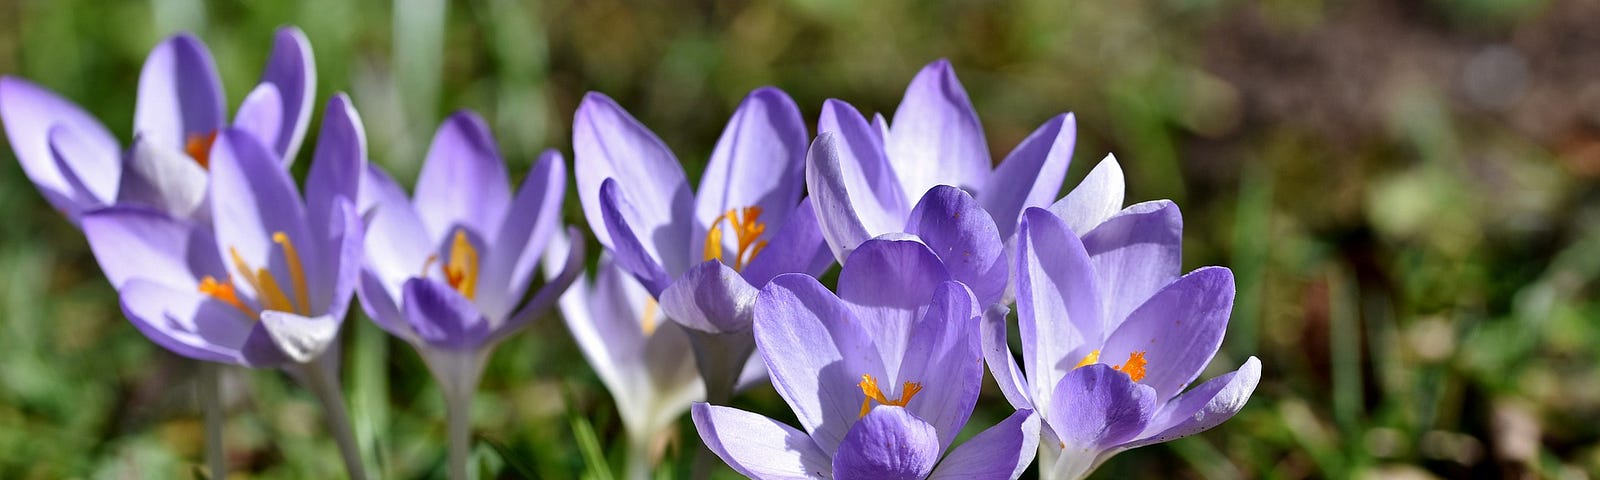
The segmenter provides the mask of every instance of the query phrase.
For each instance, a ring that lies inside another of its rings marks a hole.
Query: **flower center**
[[[1135,351],[1130,354],[1128,359],[1124,364],[1112,367],[1114,370],[1122,372],[1128,375],[1132,381],[1137,382],[1143,379],[1146,375],[1146,368],[1147,362],[1145,358],[1146,351]],[[1100,350],[1093,350],[1087,355],[1074,367],[1075,369],[1094,364],[1099,363],[1100,354]]]
[[[859,416],[864,417],[870,412],[872,402],[876,401],[878,404],[905,407],[914,396],[922,390],[921,384],[917,382],[903,382],[900,398],[893,400],[889,400],[877,385],[876,379],[869,374],[862,374],[862,380],[858,385],[866,397],[863,401]]]
[[[479,272],[479,255],[463,229],[456,229],[449,252],[449,259],[441,267],[442,272],[449,286],[456,290],[469,300],[474,300]],[[426,276],[429,269],[437,259],[437,255],[430,255],[425,262],[422,269],[422,276]]]
[[[650,337],[657,328],[657,316],[659,305],[656,299],[652,297],[647,297],[647,301],[644,307],[641,322],[641,328],[645,337]]]
[[[200,165],[204,168],[209,168],[209,154],[212,146],[218,134],[217,130],[204,134],[190,134],[186,140],[185,149],[186,153]]]
[[[279,282],[267,268],[251,268],[233,247],[229,247],[229,256],[244,282],[250,285],[257,293],[262,310],[272,310],[296,313],[309,317],[309,294],[302,262],[297,250],[287,235],[280,231],[272,234],[272,239],[282,250],[287,264],[294,297],[290,297],[282,288]],[[233,306],[252,318],[259,318],[259,311],[254,310],[239,298],[231,277],[220,281],[208,274],[202,278],[198,288],[201,293]]]
[[[768,244],[766,240],[756,241],[764,233],[766,224],[758,220],[762,210],[758,205],[729,210],[709,227],[704,246],[704,260],[723,260],[724,250],[722,246],[722,225],[725,219],[734,232],[737,246],[733,256],[733,266],[736,271],[741,271]]]

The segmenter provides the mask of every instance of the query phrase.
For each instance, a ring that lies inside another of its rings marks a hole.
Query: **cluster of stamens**
[[[209,168],[209,155],[211,148],[214,143],[218,133],[215,131],[205,134],[191,134],[187,137],[185,145],[185,152],[197,163],[204,168]]]
[[[241,279],[255,291],[262,309],[296,313],[306,316],[310,316],[309,293],[301,258],[289,237],[283,232],[274,232],[271,240],[281,248],[289,271],[293,297],[286,293],[278,281],[267,268],[251,268],[235,248],[229,247],[229,257]],[[202,278],[198,288],[201,293],[234,307],[252,318],[259,318],[259,312],[253,309],[240,299],[231,277],[221,281],[208,274]]]
[[[721,227],[724,220],[729,224],[735,235],[736,247],[732,264],[735,270],[742,270],[768,244],[767,240],[757,240],[765,231],[765,223],[758,220],[762,210],[758,205],[749,207],[730,209],[710,226],[705,240],[703,260],[723,260],[722,236],[723,232]]]
[[[448,285],[470,300],[475,298],[476,289],[479,273],[479,256],[477,251],[470,241],[464,230],[457,229],[454,235],[450,249],[448,261],[441,265],[441,270]],[[424,263],[421,276],[426,277],[429,269],[438,260],[437,255],[430,255]]]
[[[1137,382],[1143,379],[1146,375],[1146,368],[1147,363],[1144,351],[1136,351],[1130,353],[1128,360],[1122,365],[1112,366],[1113,370],[1122,372],[1128,375],[1132,381]],[[1087,355],[1074,367],[1075,369],[1094,364],[1099,363],[1100,354],[1100,350],[1093,350]]]
[[[863,417],[870,412],[873,401],[883,405],[905,407],[914,396],[922,390],[921,383],[908,381],[903,383],[900,398],[890,401],[879,388],[875,378],[869,374],[862,374],[862,380],[858,385],[865,396],[858,416]]]

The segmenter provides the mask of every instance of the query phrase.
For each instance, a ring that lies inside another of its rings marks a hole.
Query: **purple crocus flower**
[[[809,275],[780,275],[761,291],[755,303],[755,337],[777,389],[801,422],[804,432],[764,416],[728,407],[696,403],[691,414],[705,444],[735,470],[751,478],[1017,478],[1034,458],[1040,420],[1029,410],[1020,410],[944,455],[975,407],[983,375],[978,329],[979,302],[965,286],[954,280],[932,250],[914,240],[876,239],[861,243],[841,269],[837,297]]]
[[[818,125],[819,135],[834,133],[838,156],[814,156],[808,165],[807,186],[814,199],[824,237],[836,257],[842,261],[858,243],[885,233],[908,231],[916,216],[918,199],[935,186],[949,185],[970,193],[981,208],[965,220],[995,231],[1002,240],[1012,237],[1020,211],[1029,206],[1043,207],[1055,200],[1069,166],[1077,128],[1073,114],[1061,114],[1044,123],[1017,146],[997,167],[992,167],[986,140],[974,109],[948,61],[942,59],[925,66],[908,87],[890,125],[882,116],[875,116],[871,125],[856,108],[840,100],[826,100]],[[955,274],[987,303],[988,292],[1003,292],[1007,276],[1002,267],[998,273],[985,276]],[[984,267],[1005,261],[1002,250],[958,253],[958,257],[945,257],[946,262],[975,261]]]
[[[823,248],[813,211],[801,198],[807,133],[796,104],[783,92],[771,87],[754,90],[739,106],[713,152],[697,193],[691,193],[683,169],[661,140],[608,97],[595,92],[587,95],[576,112],[574,130],[577,184],[585,215],[600,242],[613,253],[615,262],[637,277],[671,319],[689,328],[701,372],[711,398],[726,398],[755,348],[749,334],[751,309],[757,289],[777,275],[790,272],[820,273],[831,261]]]
[[[83,109],[42,87],[17,77],[0,77],[0,119],[26,175],[53,206],[76,222],[85,212],[105,206],[140,204],[180,217],[203,216],[212,141],[227,127],[225,98],[214,61],[202,41],[185,32],[169,38],[152,49],[142,69],[135,112],[133,145],[126,153],[106,127]],[[296,27],[279,28],[260,81],[242,102],[230,127],[249,134],[266,146],[276,163],[288,164],[295,158],[309,122],[314,94],[315,72],[310,44]]]
[[[704,388],[695,366],[688,338],[681,326],[668,320],[643,286],[606,255],[601,255],[592,284],[582,276],[559,300],[562,317],[588,362],[611,394],[627,435],[627,471],[624,478],[647,478],[679,417],[688,409],[692,402],[704,398]],[[545,254],[544,265],[548,273],[568,258],[566,240],[555,236]]]
[[[223,129],[210,149],[209,225],[137,205],[118,205],[84,214],[82,227],[102,270],[118,290],[125,315],[152,341],[178,354],[202,360],[258,367],[288,366],[307,363],[319,355],[337,335],[355,284],[361,252],[362,223],[354,208],[360,185],[358,174],[365,166],[365,142],[359,117],[344,94],[330,100],[303,198],[280,161],[280,155],[247,131],[234,128]]]
[[[1205,267],[1178,277],[1181,229],[1168,220],[1178,213],[1170,202],[1152,202],[1150,210],[1133,208],[1107,219],[1081,239],[1064,220],[1044,209],[1030,208],[1024,214],[1017,236],[1017,309],[1023,348],[1020,370],[1006,342],[1005,307],[992,307],[985,315],[983,331],[985,358],[1008,401],[1018,409],[1032,409],[1045,417],[1047,427],[1041,444],[1044,478],[1081,478],[1115,453],[1140,446],[1163,442],[1204,431],[1232,417],[1247,402],[1260,377],[1260,362],[1252,356],[1239,369],[1184,392],[1213,358],[1223,338],[1234,295],[1233,274],[1223,267]],[[1166,248],[1172,255],[1151,254]],[[1137,303],[1125,313],[1123,305]]]

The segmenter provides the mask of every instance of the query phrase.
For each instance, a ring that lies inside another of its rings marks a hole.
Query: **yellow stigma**
[[[268,268],[252,268],[232,246],[228,250],[229,258],[242,280],[254,290],[262,309],[295,313],[305,316],[310,316],[309,294],[301,258],[289,237],[283,232],[274,232],[271,238],[283,251],[294,293],[293,298],[285,292]],[[253,318],[259,318],[259,312],[253,310],[239,298],[231,278],[220,282],[210,275],[202,278],[198,288],[201,293],[235,307]]]
[[[768,243],[764,240],[756,240],[764,233],[766,224],[758,220],[763,210],[758,205],[729,210],[710,225],[705,241],[703,260],[723,260],[722,235],[721,225],[725,219],[735,233],[736,245],[733,261],[734,269],[740,271],[753,260]]]
[[[646,337],[652,336],[658,325],[656,321],[659,305],[655,298],[651,297],[647,297],[646,303],[643,309],[641,324],[641,329]]]
[[[479,256],[477,251],[470,241],[464,230],[458,229],[453,236],[449,252],[449,260],[440,267],[448,285],[470,300],[475,298],[476,287],[479,271]],[[429,270],[438,259],[438,255],[429,255],[425,261],[420,276],[426,277]]]
[[[1143,379],[1146,375],[1146,369],[1147,361],[1145,358],[1146,351],[1135,351],[1130,354],[1128,359],[1124,364],[1111,367],[1117,371],[1122,372],[1128,375],[1132,381],[1137,382]],[[1084,357],[1073,369],[1099,363],[1100,354],[1100,350],[1094,350]]]
[[[185,149],[186,153],[201,166],[204,168],[209,168],[209,155],[211,147],[215,141],[218,132],[214,131],[206,134],[191,134],[186,138]]]
[[[862,374],[862,380],[858,385],[865,396],[858,417],[863,417],[871,411],[871,404],[875,401],[883,405],[898,406],[905,407],[913,397],[922,390],[921,384],[916,382],[903,382],[900,398],[889,401],[877,385],[876,379],[869,374]]]

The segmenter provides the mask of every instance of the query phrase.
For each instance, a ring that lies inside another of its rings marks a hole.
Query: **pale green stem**
[[[329,358],[337,355],[324,354],[306,364],[296,367],[304,384],[317,397],[323,408],[327,427],[335,440],[346,468],[349,478],[356,480],[363,480],[367,478],[345,405],[341,386],[338,381],[336,368]]]
[[[648,437],[642,437],[630,434],[627,446],[624,473],[624,478],[631,480],[648,480],[653,472],[654,465],[651,459],[652,443]]]
[[[208,362],[200,362],[200,373],[197,385],[199,400],[202,410],[206,445],[205,454],[211,478],[221,479],[226,478],[227,472],[226,453],[223,440],[223,431],[225,420],[221,395],[221,366]]]
[[[449,479],[454,480],[466,480],[468,476],[468,461],[470,456],[471,442],[471,417],[470,412],[472,392],[468,390],[462,394],[452,394],[449,390],[445,392],[447,431],[449,446],[448,457]]]

